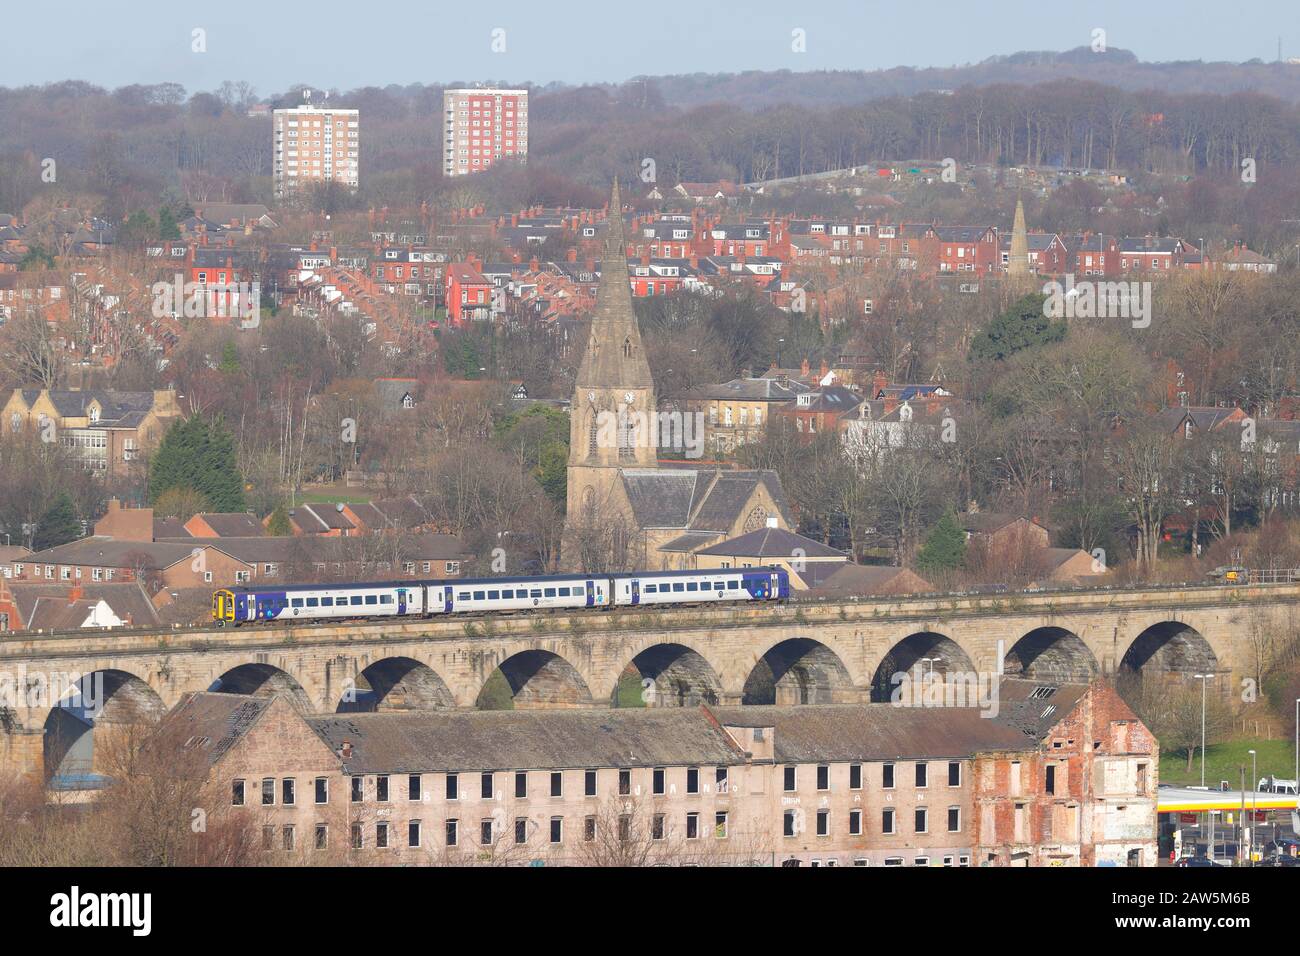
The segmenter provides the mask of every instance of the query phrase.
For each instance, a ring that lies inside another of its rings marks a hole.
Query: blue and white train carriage
[[[212,616],[217,625],[276,621],[350,619],[391,616],[414,617],[460,614],[504,613],[545,609],[601,609],[647,605],[696,605],[726,602],[785,601],[790,596],[787,572],[774,567],[685,571],[634,572],[611,575],[563,575],[443,580],[242,587],[217,590],[213,595]]]

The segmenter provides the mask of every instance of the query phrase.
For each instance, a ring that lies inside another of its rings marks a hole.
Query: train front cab
[[[213,592],[212,605],[212,616],[215,623],[219,626],[235,623],[235,600],[233,592],[227,589],[221,589]]]

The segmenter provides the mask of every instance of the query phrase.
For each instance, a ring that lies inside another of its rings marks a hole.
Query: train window
[[[570,591],[568,587],[560,587],[557,592],[559,597],[566,597],[570,596]]]
[[[332,607],[334,603],[334,598],[329,596],[320,598],[320,605],[323,607]]]
[[[682,592],[684,589],[684,584],[680,582],[672,583],[672,590],[675,592]]]
[[[498,600],[500,597],[500,592],[497,590],[489,590],[487,593],[487,598],[490,600]]]
[[[469,592],[459,592],[457,598],[459,600],[469,600],[471,596]]]
[[[514,599],[514,593],[513,589],[506,589],[501,591],[502,599]]]
[[[312,597],[307,597],[306,600],[306,607],[311,608],[317,607],[320,603],[318,598]]]
[[[293,598],[291,602],[293,608],[300,608],[304,606],[304,602],[302,598]]]
[[[393,595],[385,594],[380,596],[379,601],[380,604],[389,605],[394,604]]]
[[[695,591],[699,590],[697,582],[691,581],[686,583],[686,591]]]
[[[723,591],[726,587],[726,583],[722,581],[718,581],[714,583],[714,589],[717,591]]]
[[[654,584],[646,584],[643,589],[645,593],[657,593],[657,586]]]
[[[363,597],[360,595],[353,595],[350,599],[350,604],[353,606],[358,606],[362,605],[363,601]]]
[[[373,594],[369,595],[364,595],[364,603],[367,605],[378,605],[378,596]]]
[[[473,592],[473,600],[485,600],[485,591],[481,590],[477,590]]]
[[[542,596],[542,589],[531,589],[531,597],[538,598]]]
[[[544,588],[544,597],[552,598],[557,596],[556,588]]]
[[[740,585],[739,581],[733,579],[727,582],[727,586],[729,590],[735,590],[739,589]]]

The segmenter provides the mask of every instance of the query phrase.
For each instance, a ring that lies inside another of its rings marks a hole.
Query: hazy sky
[[[610,3],[500,0],[409,0],[403,3],[367,3],[362,0],[230,0],[201,4],[162,0],[66,0],[42,4],[9,0],[0,6],[0,85],[12,86],[76,78],[111,87],[134,83],[179,82],[191,92],[214,88],[226,79],[248,80],[264,95],[305,81],[341,89],[393,83],[495,80],[545,82],[621,81],[635,75],[773,69],[872,69],[899,66],[950,66],[1023,50],[1062,50],[1089,44],[1095,27],[1106,29],[1108,45],[1131,50],[1146,61],[1274,59],[1280,35],[1285,56],[1300,56],[1300,4],[1295,0],[1186,0],[1175,4],[1109,0],[1050,2],[1039,0],[928,0],[901,4],[896,0],[814,0],[804,5],[775,0],[614,0]],[[191,52],[193,29],[206,30],[206,53]],[[792,53],[792,29],[805,30],[807,52]],[[504,30],[504,52],[492,52],[493,30]]]

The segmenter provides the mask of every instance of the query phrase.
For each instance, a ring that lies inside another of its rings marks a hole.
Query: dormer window
[[[89,409],[89,420],[92,424],[98,422],[100,415],[100,410],[98,406],[92,404]]]
[[[623,354],[624,358],[630,358],[632,353],[632,346],[629,338],[625,338],[623,345]]]

